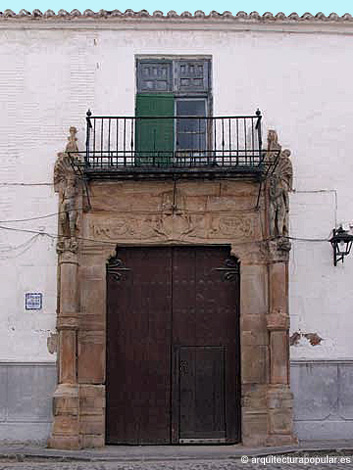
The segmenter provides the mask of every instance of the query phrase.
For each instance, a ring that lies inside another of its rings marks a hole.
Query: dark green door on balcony
[[[173,156],[174,146],[174,94],[145,94],[137,94],[136,99],[136,141],[136,161],[137,165],[168,166]],[[161,117],[161,119],[156,119],[156,117]]]

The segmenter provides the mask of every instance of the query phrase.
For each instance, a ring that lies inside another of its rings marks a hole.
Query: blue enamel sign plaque
[[[43,296],[42,293],[26,293],[25,296],[25,309],[28,310],[41,310],[42,308],[42,300]]]

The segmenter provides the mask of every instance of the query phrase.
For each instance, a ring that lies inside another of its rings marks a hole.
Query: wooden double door
[[[111,260],[107,268],[107,332],[106,429],[107,443],[126,444],[146,444],[238,442],[240,438],[239,305],[239,269],[237,261],[230,255],[229,247],[223,246],[203,247],[137,247],[119,248],[118,257]]]

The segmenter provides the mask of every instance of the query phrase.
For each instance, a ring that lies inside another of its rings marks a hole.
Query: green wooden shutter
[[[136,164],[142,166],[146,165],[151,166],[169,166],[174,152],[174,119],[136,119],[136,131],[135,135],[136,141]],[[174,115],[174,94],[137,94],[136,99],[136,118],[155,116],[172,118]]]

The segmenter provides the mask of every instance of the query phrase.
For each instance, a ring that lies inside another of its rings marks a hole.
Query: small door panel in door
[[[179,390],[180,421],[179,426],[179,443],[192,442],[192,440],[217,441],[224,441],[226,437],[225,420],[225,381],[224,358],[224,347],[180,347],[178,356]]]

